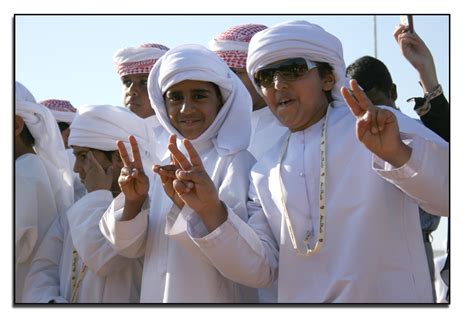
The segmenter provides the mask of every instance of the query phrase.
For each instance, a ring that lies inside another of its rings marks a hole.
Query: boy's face
[[[121,79],[123,87],[123,100],[124,106],[137,115],[142,118],[147,118],[156,114],[151,106],[148,94],[147,85],[148,78],[149,74],[145,73],[143,74],[133,74],[122,76]]]
[[[303,75],[293,80],[287,80],[276,71],[273,84],[267,87],[261,86],[261,90],[265,101],[273,113],[279,120],[284,125],[294,132],[303,130],[316,123],[325,115],[328,103],[325,91],[330,91],[333,87],[335,83],[334,77],[331,73],[324,78],[320,78],[317,68],[312,68]],[[274,67],[278,62],[270,64]]]
[[[103,151],[96,149],[85,147],[75,146],[73,145],[72,147],[74,155],[75,155],[76,159],[74,166],[74,172],[78,173],[82,183],[85,183],[87,176],[87,174],[93,164],[87,156],[89,151],[91,151],[93,155],[99,164],[104,170],[106,172],[108,168],[113,164],[108,158]]]
[[[221,98],[217,93],[215,86],[211,82],[192,80],[186,80],[172,86],[166,91],[164,96],[168,115],[171,123],[185,138],[192,140],[198,137],[211,125],[215,118],[223,103]]]

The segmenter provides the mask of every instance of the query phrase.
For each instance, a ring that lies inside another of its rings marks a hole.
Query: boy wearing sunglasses
[[[267,287],[278,278],[278,302],[401,303],[432,303],[432,290],[419,222],[418,205],[432,213],[443,215],[448,214],[448,145],[436,135],[408,117],[389,108],[373,106],[354,80],[348,90],[342,46],[339,40],[316,25],[303,21],[293,21],[280,24],[258,33],[251,39],[246,70],[273,113],[290,131],[252,168],[248,207],[250,217],[247,224],[238,220],[232,210],[226,207],[226,214],[210,222],[193,214],[188,219],[188,233],[223,275],[243,284],[258,288]],[[208,233],[196,229],[198,220],[208,226]],[[179,174],[177,179],[189,183],[188,174]],[[226,204],[216,202],[216,208]]]

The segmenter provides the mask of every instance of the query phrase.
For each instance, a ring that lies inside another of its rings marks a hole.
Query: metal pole
[[[374,57],[377,58],[377,26],[376,15],[374,15],[373,20],[373,25],[374,43]]]

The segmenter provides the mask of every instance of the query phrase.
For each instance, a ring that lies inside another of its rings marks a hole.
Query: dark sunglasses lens
[[[303,58],[292,58],[279,63],[274,65],[270,65],[262,69],[255,74],[255,80],[258,85],[265,87],[269,87],[273,84],[274,76],[277,72],[286,80],[294,80],[304,75],[308,70],[306,62]]]

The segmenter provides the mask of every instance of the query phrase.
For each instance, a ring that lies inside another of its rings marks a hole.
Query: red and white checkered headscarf
[[[267,26],[258,24],[243,24],[241,25],[236,25],[219,34],[209,41],[209,48],[225,61],[230,68],[245,68],[249,43],[254,34],[267,28]]]
[[[147,43],[136,47],[129,47],[121,49],[114,54],[113,61],[118,74],[121,77],[125,75],[149,73],[155,63],[169,48],[163,45],[154,43]]]
[[[77,110],[70,102],[66,100],[54,99],[45,99],[47,100],[40,101],[40,103],[50,109],[50,110],[57,122],[62,122],[71,123],[73,120]]]

